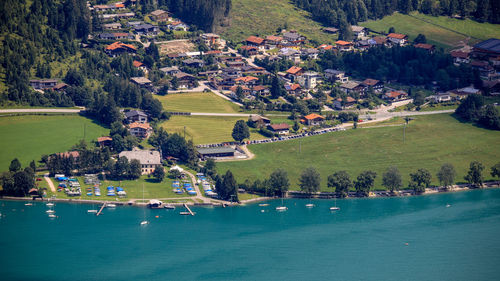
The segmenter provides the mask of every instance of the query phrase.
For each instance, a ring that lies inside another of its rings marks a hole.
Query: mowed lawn
[[[93,145],[97,137],[108,135],[109,130],[95,123],[90,119],[75,115],[59,115],[55,116],[45,115],[32,115],[5,117],[0,117],[0,130],[2,133],[0,140],[0,171],[7,170],[12,159],[18,158],[24,166],[28,165],[31,160],[39,161],[42,155],[66,151],[81,140],[84,136],[84,127],[85,129],[85,138],[88,143]]]
[[[199,92],[197,93],[189,93],[169,94],[165,96],[156,96],[157,99],[160,100],[163,106],[164,110],[175,112],[196,112],[219,113],[237,113],[241,107],[212,93],[207,93]]]
[[[379,32],[388,32],[389,27],[394,27],[397,33],[402,33],[409,36],[409,40],[413,40],[420,34],[424,34],[430,43],[448,50],[459,45],[459,41],[466,41],[467,36],[472,36],[482,40],[493,37],[500,38],[500,25],[497,24],[483,23],[476,22],[469,19],[465,20],[454,19],[442,16],[436,17],[415,13],[408,15],[401,14],[396,12],[392,15],[379,20],[371,20],[358,24]],[[470,44],[478,43],[478,39],[471,39]]]
[[[172,116],[169,120],[162,123],[161,126],[165,128],[170,133],[178,133],[184,136],[184,126],[187,139],[192,139],[195,144],[205,144],[218,143],[226,141],[234,141],[231,135],[236,121],[241,120],[247,121],[249,119],[245,117],[197,116]],[[251,139],[261,139],[265,138],[254,129],[250,128],[251,135]]]
[[[448,162],[453,164],[458,172],[456,180],[462,182],[471,161],[476,160],[481,161],[486,167],[484,173],[485,179],[491,179],[490,172],[490,167],[500,161],[500,131],[495,131],[479,128],[467,123],[461,123],[448,113],[439,115],[417,116],[406,129],[406,140],[403,144],[403,126],[349,130],[290,141],[267,144],[250,145],[249,149],[257,156],[254,160],[245,161],[221,162],[217,164],[218,173],[224,173],[229,169],[234,173],[238,182],[243,182],[247,178],[251,180],[267,178],[272,171],[278,168],[286,168],[293,189],[298,190],[298,177],[306,167],[313,166],[321,173],[322,184],[321,189],[325,191],[330,189],[326,186],[327,177],[335,171],[346,170],[350,173],[351,178],[355,178],[361,171],[372,170],[377,173],[376,188],[381,189],[381,181],[382,175],[388,167],[395,166],[399,169],[403,177],[403,184],[407,187],[409,180],[409,173],[421,168],[427,168],[433,175],[433,184],[438,184],[436,173],[442,164]]]
[[[230,16],[231,25],[223,31],[223,35],[233,41],[238,42],[243,40],[250,35],[258,35],[262,36],[275,34],[278,28],[283,28],[285,21],[289,29],[293,29],[304,35],[309,39],[322,43],[332,43],[336,41],[337,36],[327,34],[321,31],[322,26],[311,19],[311,14],[296,7],[288,0],[273,0],[271,5],[269,0],[233,0]]]
[[[83,177],[78,177],[78,179],[82,188],[82,196],[78,199],[107,200],[115,200],[115,197],[110,197],[106,196],[107,192],[106,188],[109,186],[122,187],[127,193],[127,197],[118,199],[121,201],[127,201],[132,198],[137,199],[141,199],[143,198],[148,199],[191,197],[185,193],[180,195],[173,192],[172,183],[173,180],[167,177],[161,182],[157,182],[154,178],[150,178],[147,176],[143,176],[137,180],[111,181],[101,181],[101,196],[87,196],[86,188],[92,187],[92,185],[85,185]],[[75,198],[73,197],[69,197],[63,192],[58,192],[54,193],[58,198]],[[59,185],[58,181],[52,178],[55,187]],[[49,196],[54,194],[47,190]],[[45,183],[44,179],[43,183]]]

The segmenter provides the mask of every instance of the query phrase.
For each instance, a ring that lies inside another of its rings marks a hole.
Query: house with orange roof
[[[353,107],[356,103],[356,100],[353,98],[349,96],[348,95],[344,101],[342,98],[338,98],[333,101],[333,105],[334,109],[339,110],[345,109]]]
[[[354,44],[352,42],[341,40],[339,40],[335,42],[336,46],[339,51],[352,51],[354,48]]]
[[[374,79],[373,79],[367,78],[369,79],[365,79],[361,84],[368,88],[370,88],[370,87],[376,92],[381,92],[384,87],[384,82]]]
[[[291,66],[286,72],[286,76],[293,81],[303,74],[304,73],[304,69],[300,67],[296,66]]]
[[[406,99],[408,98],[408,94],[404,92],[400,91],[391,91],[386,93],[381,97],[384,99],[389,101],[394,102]]]
[[[136,60],[133,61],[133,66],[141,70],[146,74],[148,73],[148,69],[146,65],[141,62],[140,62]]]
[[[250,56],[257,55],[259,49],[257,47],[253,46],[244,45],[239,48],[240,52],[240,53],[244,54],[245,52]]]
[[[415,44],[414,47],[419,49],[423,49],[427,51],[431,54],[434,53],[435,49],[435,45],[423,43],[417,43],[419,44]]]
[[[112,138],[108,136],[103,136],[105,137],[101,137],[97,138],[98,145],[102,148],[103,147],[107,146],[111,146],[112,142]]]
[[[142,123],[134,122],[129,125],[129,130],[130,134],[136,137],[141,138],[148,138],[152,132],[153,130],[149,123]]]
[[[315,126],[323,124],[325,122],[325,118],[322,116],[315,113],[313,113],[308,115],[307,115],[302,118],[301,117],[301,122],[306,125],[311,126]]]
[[[273,49],[279,46],[283,40],[283,37],[279,36],[271,35],[270,36],[266,36],[265,41],[266,47],[269,49]]]
[[[252,76],[243,76],[235,79],[236,84],[243,85],[254,85],[258,83],[259,78]]]
[[[248,46],[252,46],[258,48],[259,50],[263,50],[265,45],[264,43],[264,39],[256,36],[249,36],[245,41],[247,45]]]
[[[128,53],[135,54],[137,50],[137,49],[134,45],[122,43],[117,41],[107,46],[106,45],[105,51],[109,56],[115,57],[123,53]]]
[[[408,36],[403,34],[395,33],[391,33],[387,35],[387,39],[394,44],[401,46],[405,45],[407,42]]]

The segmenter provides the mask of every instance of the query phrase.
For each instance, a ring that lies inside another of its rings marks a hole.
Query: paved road
[[[39,109],[0,109],[0,113],[78,113],[84,110],[86,109],[57,109],[49,108],[43,109],[45,108],[41,108]]]

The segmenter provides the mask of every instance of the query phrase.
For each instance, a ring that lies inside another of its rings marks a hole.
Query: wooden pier
[[[194,214],[186,203],[183,204],[184,206],[192,216],[196,215]]]
[[[101,207],[99,210],[96,214],[96,216],[99,216],[104,208],[106,207],[106,201]]]

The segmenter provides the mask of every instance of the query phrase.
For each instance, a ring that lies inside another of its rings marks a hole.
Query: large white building
[[[142,174],[149,174],[153,173],[156,168],[161,166],[161,157],[159,151],[139,150],[134,150],[132,151],[122,151],[119,155],[119,157],[126,157],[130,161],[134,159],[140,161]]]

